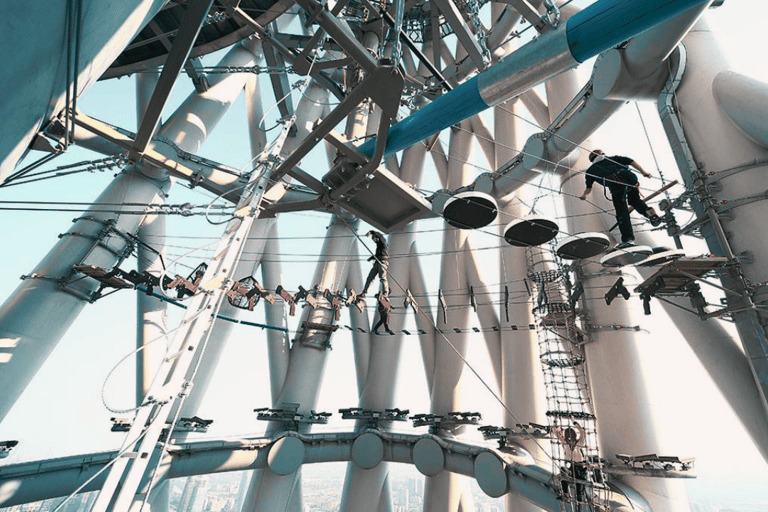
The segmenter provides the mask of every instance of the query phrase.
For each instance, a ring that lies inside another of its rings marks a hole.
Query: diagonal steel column
[[[601,455],[609,459],[618,453],[672,453],[676,450],[671,446],[669,430],[664,429],[654,404],[661,402],[665,385],[650,377],[651,369],[647,368],[648,354],[643,342],[633,330],[595,330],[589,334],[591,342],[584,345],[589,382],[597,418],[597,432]],[[584,301],[590,324],[597,326],[614,324],[619,325],[634,325],[638,322],[639,305],[617,301],[608,306],[604,299],[605,290],[617,280],[617,274],[603,275],[591,272],[586,260],[583,267]],[[653,510],[687,510],[688,505],[683,482],[670,479],[658,479],[627,476],[624,480],[642,494],[652,504]],[[567,233],[581,233],[607,230],[600,218],[586,215],[584,203],[577,199],[583,189],[582,180],[570,180],[564,175],[562,189],[569,221]],[[575,72],[561,75],[547,84],[547,94],[551,112],[558,113],[578,90]],[[574,167],[581,169],[588,167],[585,153]],[[626,397],[633,397],[630,402]]]
[[[162,112],[180,72],[188,58],[206,15],[210,10],[214,0],[189,0],[187,10],[181,22],[180,27],[166,61],[161,74],[143,118],[129,155],[129,159],[133,161],[139,161],[143,152],[147,147],[159,123]]]
[[[142,498],[137,492],[167,422],[174,426],[176,419],[171,415],[178,406],[178,399],[183,399],[194,380],[187,375],[200,350],[204,348],[213,325],[213,317],[218,311],[232,280],[232,271],[239,261],[248,233],[259,210],[259,206],[272,168],[265,164],[250,181],[237,210],[245,213],[230,221],[202,280],[200,292],[192,297],[185,316],[170,346],[178,352],[166,357],[155,380],[134,419],[121,451],[136,455],[128,468],[131,458],[121,457],[112,467],[91,512],[112,511],[120,512],[129,510],[133,502]],[[285,127],[275,146],[279,150],[288,133]]]
[[[468,334],[452,332],[454,327],[464,330],[468,327],[470,306],[469,286],[466,271],[466,255],[469,231],[447,227],[444,236],[440,287],[443,291],[447,308],[447,319],[441,311],[438,316],[435,344],[433,373],[427,376],[431,384],[431,413],[440,415],[463,409],[461,381],[465,366],[460,356],[465,357],[468,345]],[[427,476],[425,484],[425,512],[458,512],[460,504],[468,490],[468,482],[459,475],[443,471],[434,476]],[[448,163],[448,187],[457,187],[469,181],[471,169],[467,164],[472,140],[471,132],[460,129],[468,127],[465,122],[459,128],[451,132]]]

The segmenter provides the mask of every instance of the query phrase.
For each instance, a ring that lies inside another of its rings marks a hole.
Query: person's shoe
[[[614,248],[619,249],[624,249],[630,247],[634,245],[634,239],[630,239],[619,244]]]
[[[395,334],[394,331],[390,330],[386,331],[389,333],[387,334],[393,335]]]
[[[379,335],[379,332],[376,330],[372,330],[370,333],[370,334]]]
[[[649,208],[646,213],[651,225],[655,227],[660,225],[662,221],[662,219],[658,216],[653,208]]]

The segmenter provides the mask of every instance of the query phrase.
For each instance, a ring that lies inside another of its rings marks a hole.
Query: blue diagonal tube
[[[384,158],[404,149],[486,109],[516,96],[538,84],[634,37],[646,30],[691,9],[708,5],[713,0],[599,0],[568,19],[564,24],[532,41],[478,75],[457,87],[390,128]],[[369,156],[373,154],[377,139],[370,139],[357,149]]]

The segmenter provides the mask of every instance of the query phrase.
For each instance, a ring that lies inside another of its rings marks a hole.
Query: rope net
[[[586,374],[582,332],[578,329],[573,304],[569,301],[570,280],[562,265],[552,259],[554,252],[534,247],[526,250],[528,277],[535,302],[534,315],[547,398],[547,414],[551,440],[554,486],[558,491],[562,512],[609,511],[607,486],[599,451],[595,417]]]

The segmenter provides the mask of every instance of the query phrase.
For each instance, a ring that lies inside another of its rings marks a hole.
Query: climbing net
[[[552,446],[553,476],[563,512],[595,510],[608,510],[608,488],[605,481],[602,461],[599,454],[595,416],[586,374],[582,331],[578,327],[574,306],[569,297],[570,283],[568,273],[553,257],[554,251],[533,247],[526,250],[528,277],[535,302],[534,315],[547,397],[547,417]]]

